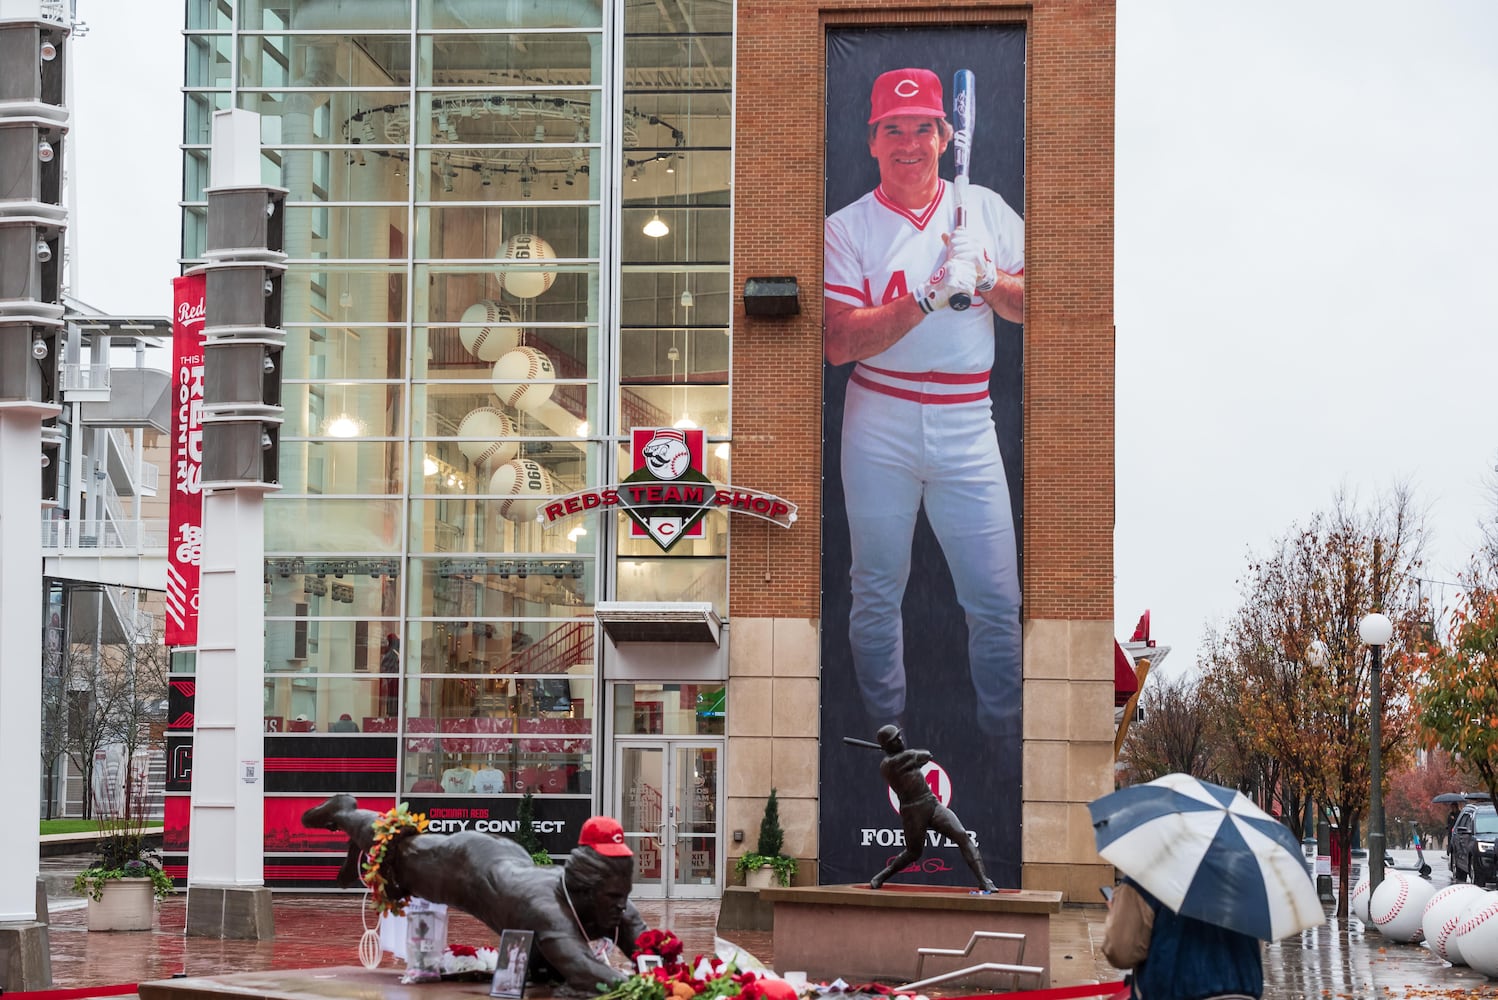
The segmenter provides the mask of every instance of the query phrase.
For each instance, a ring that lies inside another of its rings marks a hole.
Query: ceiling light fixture
[[[325,425],[324,432],[328,437],[345,438],[351,438],[359,436],[364,433],[363,423],[345,411],[330,419]]]
[[[645,224],[642,230],[643,234],[652,238],[661,238],[669,234],[670,230],[668,225],[661,219],[658,213],[652,215],[651,219]]]

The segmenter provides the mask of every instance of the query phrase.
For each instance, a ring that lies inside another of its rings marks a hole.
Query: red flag
[[[201,487],[203,378],[204,368],[205,276],[200,274],[174,278],[171,440],[171,487],[169,513],[166,644],[171,646],[196,645],[197,638],[199,589],[202,545],[202,502]]]

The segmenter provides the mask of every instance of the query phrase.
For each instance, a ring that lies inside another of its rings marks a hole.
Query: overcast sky
[[[1117,323],[1116,632],[1127,639],[1141,611],[1151,608],[1154,638],[1174,647],[1166,672],[1190,668],[1204,629],[1231,616],[1247,558],[1344,490],[1369,499],[1401,479],[1412,484],[1429,511],[1431,578],[1453,580],[1474,546],[1485,507],[1482,480],[1498,459],[1498,194],[1498,4],[1490,0],[1225,2],[1121,0],[1118,7],[1116,319]],[[72,144],[77,185],[78,295],[108,313],[165,315],[178,251],[182,45],[180,0],[77,0],[89,33],[76,44]]]

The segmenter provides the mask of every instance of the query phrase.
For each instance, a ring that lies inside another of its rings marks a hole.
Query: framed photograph
[[[640,955],[637,959],[637,972],[643,974],[653,969],[663,965],[663,960],[661,956],[657,955]]]
[[[534,935],[534,931],[506,929],[502,934],[499,942],[497,963],[491,986],[490,996],[518,1000],[523,997],[528,971],[529,957]]]

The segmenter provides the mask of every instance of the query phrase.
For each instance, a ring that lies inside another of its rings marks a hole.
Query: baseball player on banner
[[[992,415],[988,386],[995,355],[994,315],[1019,323],[1023,318],[1023,220],[999,195],[982,185],[966,185],[960,207],[954,186],[938,176],[939,159],[951,143],[960,146],[964,166],[973,141],[969,121],[956,135],[946,116],[941,79],[928,70],[906,67],[881,74],[872,86],[867,146],[880,171],[878,188],[827,218],[825,228],[825,355],[830,365],[856,364],[849,378],[842,425],[841,467],[851,546],[850,640],[853,664],[865,707],[875,724],[904,724],[906,674],[901,609],[910,568],[913,533],[922,504],[942,549],[969,627],[968,654],[980,728],[992,734],[1014,731],[1021,715],[1020,598],[1013,513]]]

